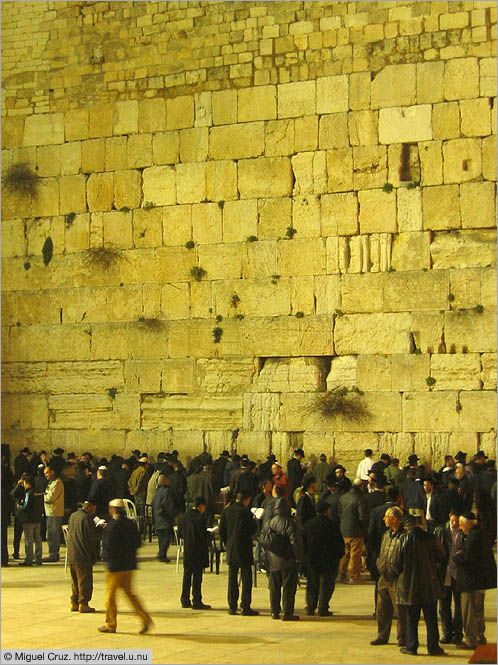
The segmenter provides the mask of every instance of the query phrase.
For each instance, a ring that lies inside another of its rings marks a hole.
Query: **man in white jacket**
[[[49,557],[42,560],[45,562],[55,562],[59,561],[60,536],[60,532],[62,521],[64,514],[64,486],[61,480],[57,475],[53,467],[50,464],[45,467],[44,474],[48,484],[44,496],[44,500],[47,529],[47,541],[49,549]]]

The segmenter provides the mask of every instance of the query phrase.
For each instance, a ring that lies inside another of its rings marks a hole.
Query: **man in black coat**
[[[252,582],[253,547],[252,538],[256,531],[257,525],[249,508],[248,508],[251,498],[248,494],[242,493],[237,496],[236,501],[229,504],[222,513],[219,526],[219,532],[226,549],[226,559],[229,567],[228,580],[228,596],[229,614],[233,615],[237,614],[237,607],[239,592],[237,577],[240,569],[242,585],[241,604],[243,616],[255,616],[260,613],[251,608]]]
[[[218,459],[214,461],[213,466],[213,479],[216,490],[219,491],[223,486],[224,472],[230,456],[228,450],[223,450]]]
[[[90,613],[96,610],[89,606],[93,591],[93,567],[97,559],[101,534],[101,530],[95,525],[94,518],[96,511],[96,503],[90,500],[84,502],[81,508],[71,514],[68,525],[67,550],[67,558],[70,568],[72,585],[71,594],[71,611],[83,613]]]
[[[337,485],[337,480],[334,474],[332,472],[327,475],[325,482],[327,489],[323,491],[319,497],[319,501],[324,501],[329,505],[328,518],[333,521],[335,521],[338,526],[339,524],[338,505],[341,493]]]
[[[298,499],[296,511],[296,520],[298,525],[302,529],[308,521],[314,518],[316,514],[314,495],[316,491],[316,482],[314,476],[307,476],[303,482],[303,487],[304,491]]]
[[[167,563],[171,560],[167,556],[167,551],[173,536],[173,526],[177,511],[172,491],[169,485],[169,478],[161,473],[158,477],[158,486],[152,501],[152,507],[155,529],[158,539],[158,560]]]
[[[101,519],[108,520],[108,506],[109,502],[112,498],[112,485],[108,477],[108,468],[105,466],[99,466],[96,475],[96,479],[91,488],[88,495],[88,499],[94,502],[96,506],[96,513]]]
[[[211,605],[203,604],[201,588],[203,571],[209,564],[207,527],[204,515],[206,508],[206,500],[202,497],[195,497],[194,506],[183,515],[180,521],[180,529],[183,539],[183,564],[184,570],[181,597],[181,604],[183,608],[204,609],[210,609]],[[189,597],[192,587],[192,603]]]
[[[495,460],[487,460],[485,469],[477,476],[475,487],[475,498],[477,515],[480,526],[486,530],[492,543],[496,540],[497,520],[497,510],[496,501],[493,500],[491,490],[497,479]]]
[[[457,646],[461,644],[463,636],[461,605],[461,594],[458,587],[458,567],[454,560],[454,556],[457,551],[462,549],[464,535],[459,526],[459,519],[460,515],[453,511],[451,511],[447,525],[436,527],[434,534],[441,540],[445,551],[447,562],[443,590],[439,603],[439,610],[443,635],[439,643],[446,644],[455,643]],[[452,615],[452,597],[454,602],[454,610]]]
[[[28,447],[24,447],[16,457],[14,461],[14,470],[15,480],[18,481],[21,477],[23,473],[30,473],[30,462],[29,457],[31,453],[30,452]]]
[[[301,448],[294,451],[294,457],[287,462],[287,476],[290,487],[290,491],[289,500],[294,508],[295,507],[294,498],[294,493],[297,488],[301,486],[305,471],[301,464],[304,457],[304,452]]]
[[[276,458],[274,454],[269,454],[266,461],[259,466],[258,475],[260,481],[267,480],[265,479],[271,480],[273,475],[272,470],[272,466]]]
[[[238,479],[236,487],[236,493],[246,493],[250,495],[251,499],[251,503],[258,493],[259,489],[256,464],[252,461],[248,461],[246,470],[242,472]]]
[[[485,589],[497,588],[497,570],[492,547],[486,532],[478,525],[475,515],[470,512],[460,516],[460,528],[464,534],[463,548],[455,553],[454,558],[460,573],[457,577],[458,582],[462,591],[461,596],[463,625],[465,636],[465,641],[461,647],[474,650],[477,644],[486,644],[484,610]]]
[[[116,594],[118,589],[122,588],[142,622],[140,633],[146,633],[153,624],[152,619],[142,605],[138,597],[133,593],[132,586],[133,571],[137,568],[137,559],[136,552],[141,543],[141,538],[135,523],[127,518],[123,499],[112,499],[109,504],[110,523],[105,527],[103,537],[103,557],[106,562],[108,570],[106,581],[106,623],[97,629],[102,633],[115,633],[117,626],[117,617]]]
[[[319,616],[329,616],[333,614],[329,610],[329,603],[335,588],[335,581],[340,560],[344,554],[344,541],[337,524],[328,518],[329,505],[325,501],[317,503],[316,516],[307,521],[303,530],[304,550],[307,563],[306,611],[307,615],[313,615],[317,607]]]

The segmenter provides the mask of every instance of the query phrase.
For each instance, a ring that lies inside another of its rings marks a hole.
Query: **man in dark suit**
[[[344,542],[337,523],[328,519],[329,505],[324,501],[319,501],[316,508],[316,516],[307,521],[303,529],[305,558],[307,562],[306,614],[313,615],[317,607],[319,616],[330,616],[333,614],[329,610],[329,603],[335,588],[335,581],[340,560],[344,554]]]
[[[302,528],[304,528],[305,524],[316,515],[314,494],[316,490],[316,482],[314,476],[309,476],[304,479],[303,485],[304,491],[298,500],[296,511],[296,523]]]
[[[289,500],[294,508],[295,507],[294,498],[294,493],[297,488],[301,486],[304,474],[304,470],[301,464],[304,457],[304,452],[301,448],[294,451],[294,456],[287,464],[287,477],[289,481],[290,489],[290,493]]]
[[[238,578],[239,569],[241,574],[242,588],[241,600],[242,616],[255,616],[260,613],[251,608],[253,551],[252,538],[256,531],[257,525],[248,507],[251,499],[250,495],[246,493],[239,493],[236,501],[229,504],[222,513],[219,526],[219,531],[221,539],[225,545],[227,562],[229,567],[228,580],[228,596],[229,614],[233,615],[237,614],[237,605],[239,597]]]
[[[183,515],[180,521],[180,530],[183,537],[183,564],[184,570],[181,597],[181,604],[183,608],[204,609],[210,609],[211,606],[203,603],[201,590],[203,571],[209,564],[207,528],[204,513],[206,509],[206,500],[202,497],[195,497],[194,506]],[[192,603],[190,599],[190,591],[192,587]]]

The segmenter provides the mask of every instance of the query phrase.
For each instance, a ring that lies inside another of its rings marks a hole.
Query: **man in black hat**
[[[64,450],[59,447],[54,450],[54,453],[50,459],[50,464],[55,471],[57,476],[61,476],[63,469],[65,465],[65,461],[63,456]]]
[[[403,473],[406,479],[408,472],[410,469],[415,470],[418,468],[418,462],[420,458],[415,454],[411,454],[408,458],[408,462],[406,466],[405,467],[404,466]]]
[[[319,502],[325,502],[329,505],[329,510],[327,513],[328,518],[333,521],[339,526],[338,504],[341,494],[337,486],[337,480],[334,474],[330,471],[325,480],[326,488],[319,497]]]
[[[294,457],[287,462],[287,477],[289,481],[290,489],[290,493],[289,500],[294,508],[295,506],[294,497],[294,493],[297,488],[301,486],[303,477],[305,472],[301,463],[305,455],[303,450],[299,448],[294,451]]]
[[[458,451],[458,452],[454,457],[455,461],[460,463],[464,465],[466,464],[466,461],[467,453],[462,451]]]
[[[14,468],[15,480],[18,481],[21,477],[24,472],[29,474],[30,468],[29,457],[31,453],[28,447],[24,447],[17,456],[14,461]]]
[[[218,492],[223,486],[223,479],[225,468],[228,462],[230,456],[228,450],[223,450],[219,457],[213,464],[213,480],[215,487]]]
[[[470,464],[471,470],[475,479],[485,469],[488,458],[483,451],[478,451],[474,457]]]
[[[267,457],[267,461],[261,464],[258,471],[259,480],[262,481],[267,479],[270,480],[272,479],[272,466],[276,458],[275,454],[269,454]]]

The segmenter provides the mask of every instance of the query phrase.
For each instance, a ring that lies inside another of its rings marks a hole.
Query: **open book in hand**
[[[94,522],[97,527],[103,526],[106,525],[106,521],[103,519],[97,516],[94,517]]]
[[[251,508],[251,511],[256,519],[258,520],[262,519],[263,516],[265,511],[264,510],[261,506],[260,508]]]
[[[207,528],[207,531],[213,534],[218,532],[218,526],[214,526],[216,527]]]

